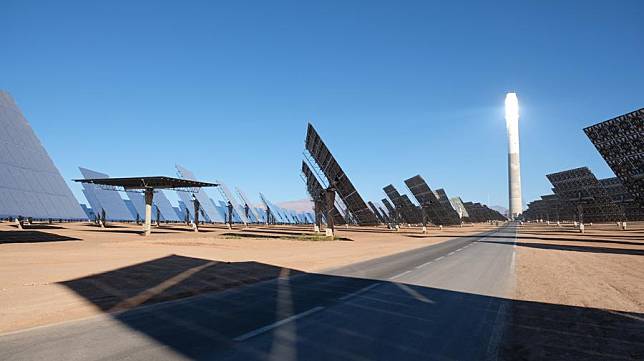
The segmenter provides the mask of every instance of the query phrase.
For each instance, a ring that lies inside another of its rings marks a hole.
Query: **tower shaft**
[[[519,107],[517,97],[515,93],[508,93],[505,100],[506,114],[506,122],[508,137],[508,164],[509,196],[509,214],[510,218],[514,219],[522,213],[521,177],[520,170],[519,131]]]
[[[508,130],[509,149],[508,156],[509,197],[509,211],[511,218],[515,218],[522,213],[522,200],[520,163],[519,140],[518,122],[513,124]]]

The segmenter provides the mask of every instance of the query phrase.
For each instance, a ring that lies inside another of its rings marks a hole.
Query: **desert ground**
[[[64,285],[69,281],[163,259],[180,260],[187,258],[210,260],[216,262],[256,262],[304,272],[318,272],[437,243],[456,237],[469,236],[497,229],[494,225],[480,224],[461,227],[430,228],[425,236],[419,228],[402,228],[398,233],[382,227],[338,228],[337,240],[327,241],[313,238],[312,226],[250,226],[235,225],[232,231],[221,225],[204,225],[197,234],[184,225],[165,225],[154,229],[150,237],[139,236],[141,227],[134,224],[110,224],[108,228],[102,229],[90,223],[41,224],[19,231],[11,223],[0,223],[0,333],[92,316],[106,311],[101,305],[103,294],[81,296]],[[153,267],[142,267],[119,287],[128,289],[121,294],[118,289],[109,290],[110,296],[117,297],[119,301],[107,310],[117,311],[138,305],[141,301],[128,300],[130,295],[138,295],[146,291],[151,282],[150,277],[159,277],[159,283],[175,275],[170,271],[174,268],[184,269],[184,264],[163,264],[168,273]],[[163,293],[163,297],[156,297],[155,302],[189,296],[208,291],[214,291],[258,281],[276,275],[259,270],[257,274],[251,274],[246,267],[236,273],[233,269],[227,279],[213,274],[208,284],[182,285],[189,291],[172,292],[166,289],[151,292]],[[136,283],[136,278],[148,278],[145,282]]]
[[[555,224],[525,224],[519,230],[517,245],[516,273],[517,279],[516,299],[545,302],[557,304],[608,309],[619,311],[644,313],[644,245],[644,223],[630,224],[625,231],[619,230],[616,224],[603,224],[587,225],[584,234],[580,233],[571,225],[559,227]]]
[[[261,303],[297,299],[305,310],[321,303],[330,310],[323,316],[306,318],[298,340],[317,339],[308,333],[324,330],[325,321],[338,318],[336,332],[347,332],[347,327],[373,331],[371,344],[381,343],[382,330],[404,323],[400,340],[389,344],[391,355],[401,352],[397,347],[408,337],[432,334],[447,327],[458,335],[445,334],[405,350],[411,358],[426,345],[432,353],[438,345],[447,345],[444,353],[459,360],[459,355],[493,354],[507,360],[568,359],[641,359],[644,355],[644,340],[641,332],[644,315],[644,223],[628,223],[628,230],[619,230],[616,224],[592,224],[582,234],[571,224],[480,224],[439,228],[431,226],[424,235],[419,227],[403,227],[399,232],[382,227],[339,227],[335,241],[314,235],[311,226],[235,226],[232,230],[220,225],[204,225],[197,234],[184,225],[163,225],[147,238],[140,235],[140,225],[112,224],[106,230],[89,223],[37,224],[19,231],[10,223],[0,223],[0,328],[9,356],[19,360],[24,349],[20,345],[51,339],[52,331],[61,333],[53,347],[28,348],[33,353],[67,349],[80,330],[87,329],[86,342],[94,342],[100,329],[128,340],[131,331],[123,331],[122,325],[141,330],[158,343],[148,344],[149,338],[136,342],[154,357],[167,357],[166,353],[156,354],[159,342],[184,355],[193,356],[191,344],[201,312],[224,319],[208,324],[234,336],[263,325],[266,308],[272,309],[275,305]],[[188,323],[180,341],[157,334],[158,327],[147,308],[166,305],[158,311],[167,316],[181,313],[187,318],[171,319],[170,334]],[[124,342],[96,344],[98,354],[129,352]],[[237,346],[262,350],[263,341],[290,329],[285,326],[272,333]],[[281,291],[284,283],[290,283],[286,299],[265,294],[256,299],[251,295]],[[335,350],[350,351],[355,342],[339,337]],[[453,343],[464,337],[472,341],[466,348]],[[233,302],[242,295],[254,301],[250,304]],[[128,318],[150,322],[143,327]],[[323,301],[339,293],[339,301]],[[315,355],[316,343],[305,349]],[[352,290],[363,293],[354,301]],[[209,307],[193,308],[191,304],[205,304]],[[67,322],[85,319],[88,323]],[[41,330],[36,326],[55,325]],[[221,307],[230,311],[216,313]],[[287,334],[282,341],[294,339]],[[283,317],[297,312],[291,309]]]

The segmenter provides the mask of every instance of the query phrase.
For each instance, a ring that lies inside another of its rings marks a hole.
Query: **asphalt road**
[[[496,360],[502,342],[508,305],[507,298],[514,282],[514,226],[507,226],[498,233],[488,233],[484,239],[496,243],[476,242],[481,237],[461,237],[435,245],[317,274],[284,275],[280,278],[226,291],[143,307],[121,313],[33,329],[0,336],[0,360],[181,360],[185,359],[236,360]]]

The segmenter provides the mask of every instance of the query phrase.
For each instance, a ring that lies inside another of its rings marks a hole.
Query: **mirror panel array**
[[[11,218],[20,216],[41,219],[59,219],[74,220],[87,219],[86,215],[26,119],[23,115],[13,99],[8,93],[0,91],[0,218]]]

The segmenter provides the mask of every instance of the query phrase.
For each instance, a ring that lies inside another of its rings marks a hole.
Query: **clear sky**
[[[517,91],[521,105],[521,153],[524,203],[550,191],[545,173],[588,165],[599,178],[613,175],[585,135],[581,128],[644,106],[644,1],[482,1],[478,2],[434,1],[223,1],[48,1],[0,0],[0,88],[11,92],[66,179],[79,178],[78,165],[117,176],[148,175],[175,175],[174,163],[181,163],[206,182],[217,179],[242,188],[257,201],[260,190],[275,202],[307,197],[299,172],[307,120],[312,122],[365,199],[383,199],[382,187],[392,182],[402,191],[404,179],[421,173],[433,188],[444,187],[450,195],[507,207],[507,144],[502,105],[506,91]],[[79,186],[71,185],[78,197]]]

